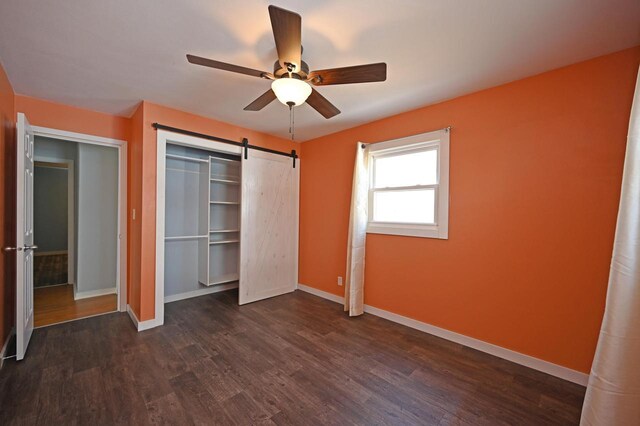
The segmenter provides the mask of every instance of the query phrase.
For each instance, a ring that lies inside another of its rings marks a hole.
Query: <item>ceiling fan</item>
[[[270,89],[244,108],[247,111],[259,111],[275,99],[290,107],[301,105],[305,101],[327,119],[339,114],[340,110],[336,107],[311,86],[333,85],[385,81],[386,77],[386,63],[378,63],[338,68],[310,71],[308,64],[301,59],[302,54],[301,35],[301,16],[296,13],[271,5],[268,8],[279,61],[275,61],[273,73],[253,69],[187,54],[187,58],[190,63],[266,79],[272,80],[272,84]]]

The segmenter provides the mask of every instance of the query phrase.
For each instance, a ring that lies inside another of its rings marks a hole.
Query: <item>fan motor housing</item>
[[[306,80],[309,73],[309,66],[305,61],[301,61],[301,65],[300,70],[293,73],[301,78],[299,79]],[[288,71],[280,65],[279,61],[274,62],[274,69],[273,74],[277,79],[288,73]]]

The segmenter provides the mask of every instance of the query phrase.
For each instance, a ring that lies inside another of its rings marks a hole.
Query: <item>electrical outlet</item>
[[[338,276],[337,282],[338,286],[342,286],[343,284],[343,278],[340,276]]]

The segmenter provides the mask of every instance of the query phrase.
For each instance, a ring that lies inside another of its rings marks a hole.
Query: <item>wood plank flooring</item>
[[[353,319],[345,315],[339,305],[299,291],[241,307],[237,305],[237,290],[166,304],[165,326],[137,333],[126,313],[116,313],[35,330],[25,361],[8,360],[0,374],[0,424],[76,424],[87,425],[126,424],[228,424],[363,425],[386,424],[469,425],[529,425],[578,424],[585,388],[367,314]]]
[[[34,326],[38,327],[91,316],[116,311],[117,307],[117,294],[112,294],[77,300],[74,300],[73,285],[61,285],[36,288],[34,292]]]
[[[54,255],[50,255],[34,256],[34,287],[42,287],[51,285],[66,284],[68,281],[68,254],[58,254]]]

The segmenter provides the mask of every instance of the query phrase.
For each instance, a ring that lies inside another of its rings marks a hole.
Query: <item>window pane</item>
[[[435,221],[435,189],[425,189],[423,190],[391,191],[382,191],[374,192],[373,208],[373,221],[384,222],[433,224]]]
[[[374,188],[423,185],[437,184],[437,150],[433,149],[432,150],[410,153],[387,157],[375,158],[374,171],[375,177]]]

